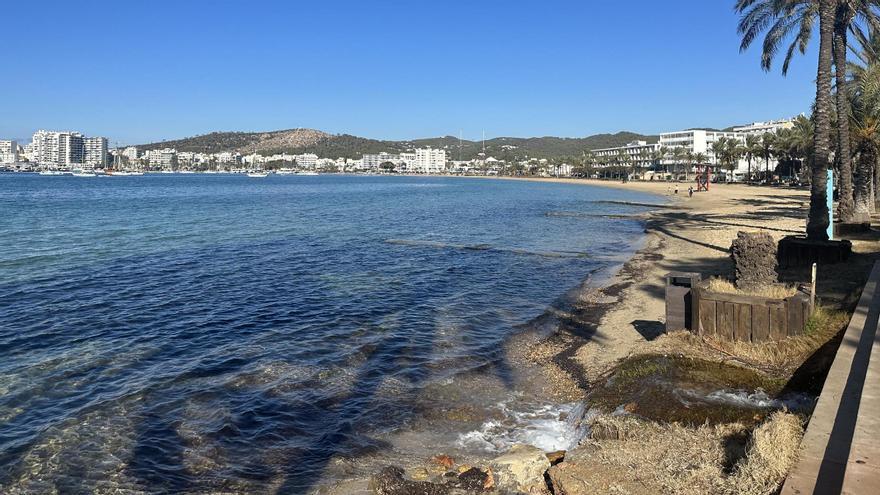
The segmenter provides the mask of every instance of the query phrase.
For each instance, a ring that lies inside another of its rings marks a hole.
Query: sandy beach
[[[765,230],[776,238],[804,232],[809,195],[806,190],[780,189],[739,185],[713,184],[708,192],[695,193],[689,198],[686,184],[679,184],[675,195],[676,183],[632,182],[626,184],[606,181],[560,179],[559,182],[583,184],[652,193],[664,197],[669,203],[669,207],[656,210],[648,217],[645,245],[605,287],[583,294],[582,305],[595,307],[597,302],[606,307],[598,321],[588,321],[597,314],[585,314],[580,324],[596,326],[591,335],[573,354],[573,361],[583,370],[585,382],[592,382],[617,362],[663,332],[665,319],[664,287],[666,274],[672,271],[698,272],[707,276],[711,274],[728,274],[732,269],[727,252],[738,231]],[[558,179],[525,179],[553,181]]]

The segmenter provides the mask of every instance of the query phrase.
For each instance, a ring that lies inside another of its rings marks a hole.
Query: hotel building
[[[790,129],[794,127],[794,119],[783,119],[764,122],[757,122],[744,126],[734,127],[733,132],[743,133],[747,135],[762,135],[766,133],[774,133],[778,130],[783,129]]]
[[[621,147],[604,148],[591,150],[597,164],[602,164],[621,156],[624,152],[629,158],[629,163],[642,168],[650,166],[654,163],[653,155],[659,149],[660,145],[656,143],[648,143],[645,141],[633,141]]]

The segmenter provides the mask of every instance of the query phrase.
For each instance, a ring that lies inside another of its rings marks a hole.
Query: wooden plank
[[[880,342],[878,338],[878,324],[880,313],[880,262],[875,263],[847,329],[824,383],[821,393],[800,446],[797,462],[789,474],[781,491],[783,495],[827,493],[842,493],[857,494],[880,493],[880,451],[877,442],[877,433],[880,429]]]
[[[755,305],[751,306],[752,312],[752,342],[764,342],[769,340],[770,336],[770,314],[768,305]]]
[[[716,332],[719,337],[724,339],[733,340],[734,336],[734,328],[735,324],[734,320],[735,310],[735,304],[728,302],[720,302],[715,306],[719,312],[717,319],[717,327]]]
[[[735,328],[735,339],[739,341],[748,342],[752,341],[752,305],[737,305],[736,321]]]
[[[787,335],[787,316],[784,304],[769,304],[770,316],[770,331],[769,333],[770,339],[775,341],[784,339]]]
[[[701,298],[699,304],[700,334],[711,336],[716,334],[716,305],[714,300]]]
[[[800,296],[796,295],[790,298],[786,305],[788,314],[787,315],[787,335],[791,336],[803,334],[804,325],[805,324],[803,311],[804,311],[802,299]]]

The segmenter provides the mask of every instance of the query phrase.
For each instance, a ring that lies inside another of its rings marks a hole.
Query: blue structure
[[[827,182],[827,201],[829,224],[827,229],[828,239],[833,241],[833,232],[834,214],[833,201],[834,179],[833,170],[827,170],[828,177]]]

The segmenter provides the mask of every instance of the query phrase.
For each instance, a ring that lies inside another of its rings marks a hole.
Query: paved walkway
[[[880,318],[880,261],[874,266],[830,370],[801,446],[799,461],[785,483],[782,491],[782,495],[807,494],[880,494],[880,339],[877,331]]]

